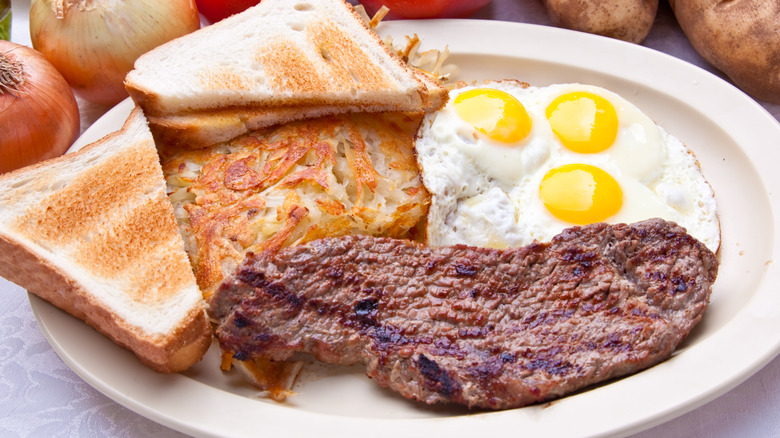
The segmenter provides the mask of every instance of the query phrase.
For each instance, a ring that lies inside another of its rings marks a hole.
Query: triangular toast
[[[387,48],[350,5],[342,0],[263,0],[259,5],[214,24],[169,42],[141,56],[125,80],[125,85],[133,100],[144,109],[153,132],[174,140],[183,136],[192,148],[230,139],[250,130],[298,119],[348,112],[377,112],[382,111],[419,112],[439,109],[447,100],[447,91],[436,79],[407,65]]]
[[[177,372],[187,369],[201,358],[210,345],[211,333],[201,293],[195,281],[166,191],[157,151],[142,111],[136,107],[121,129],[75,152],[0,176],[0,275],[83,320],[114,341],[135,353],[144,364],[159,372]]]

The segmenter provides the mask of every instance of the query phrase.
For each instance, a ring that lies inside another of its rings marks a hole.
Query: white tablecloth
[[[145,418],[114,402],[89,386],[65,365],[45,340],[34,319],[24,290],[0,277],[0,410],[0,436],[5,437],[93,437],[175,437],[184,435]],[[780,437],[780,356],[757,373],[735,388],[707,404],[668,422],[634,436],[638,438],[661,437]],[[656,23],[644,45],[671,54],[715,73],[694,51],[680,30],[668,6],[663,0]],[[474,15],[475,19],[493,19],[549,25],[541,0],[495,0],[493,4]],[[11,40],[30,45],[26,21],[29,1],[14,0],[14,26]],[[83,129],[93,122],[105,109],[81,103]],[[762,104],[775,118],[780,119],[780,105]]]

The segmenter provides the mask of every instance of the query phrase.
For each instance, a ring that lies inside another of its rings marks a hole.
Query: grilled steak
[[[223,349],[242,361],[256,356],[282,361],[298,351],[311,353],[321,361],[342,364],[365,363],[368,376],[408,398],[428,403],[453,402],[472,407],[503,409],[549,400],[602,381],[632,373],[665,360],[700,319],[707,306],[719,263],[713,253],[675,224],[658,219],[627,225],[598,224],[568,229],[550,242],[505,251],[464,246],[428,247],[407,241],[359,236],[325,239],[271,253],[251,254],[210,300],[209,314],[218,322],[216,333]]]

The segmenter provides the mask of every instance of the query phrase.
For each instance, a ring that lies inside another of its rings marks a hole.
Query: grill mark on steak
[[[606,380],[638,371],[668,358],[704,314],[719,267],[716,256],[677,225],[657,218],[629,225],[597,224],[567,229],[549,243],[536,243],[522,248],[499,250],[458,246],[432,248],[402,240],[356,236],[325,239],[290,248],[248,256],[234,275],[225,281],[209,302],[209,314],[218,324],[216,332],[222,348],[241,360],[256,357],[283,361],[298,351],[310,353],[323,362],[342,364],[364,363],[369,377],[408,398],[428,403],[452,402],[480,408],[503,409],[549,400]]]

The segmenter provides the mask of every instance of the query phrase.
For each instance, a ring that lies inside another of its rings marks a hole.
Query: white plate
[[[176,375],[159,375],[142,366],[134,357],[77,320],[32,296],[31,304],[43,332],[63,360],[87,382],[111,398],[141,414],[177,430],[199,436],[347,436],[361,434],[394,438],[413,435],[470,436],[518,430],[528,436],[621,435],[636,432],[687,412],[736,386],[775,357],[780,349],[780,273],[773,259],[780,249],[774,220],[779,201],[780,125],[757,103],[729,84],[699,68],[653,50],[620,41],[548,27],[490,21],[438,20],[383,23],[381,31],[399,39],[417,32],[426,48],[450,47],[451,61],[460,67],[459,79],[492,79],[517,78],[538,86],[562,81],[589,83],[612,89],[633,102],[694,151],[716,192],[722,224],[721,270],[706,317],[672,359],[640,373],[548,404],[500,412],[470,413],[454,408],[428,407],[408,401],[377,387],[356,368],[318,368],[328,377],[307,377],[295,388],[300,393],[282,405],[261,398],[241,379],[221,374],[216,346],[190,371]],[[132,104],[127,100],[101,118],[79,139],[78,147],[120,127]]]

